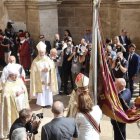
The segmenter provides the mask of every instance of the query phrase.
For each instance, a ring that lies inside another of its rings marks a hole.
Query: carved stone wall
[[[64,35],[64,31],[65,29],[69,29],[70,30],[73,37],[75,43],[79,43],[79,42],[83,35],[86,28],[91,27],[92,27],[92,5],[91,0],[64,0],[59,7],[58,11],[59,23],[59,31],[62,38]]]
[[[14,21],[14,26],[17,32],[20,29],[27,30],[31,33],[32,37],[36,40],[39,40],[39,36],[40,34],[44,34],[48,40],[53,41],[55,32],[56,33],[58,33],[58,16],[57,5],[60,3],[55,0],[16,0],[5,0],[4,4],[7,9],[8,14],[8,19],[10,19]]]
[[[107,1],[103,1],[102,5],[101,6],[100,13],[101,11],[101,21],[103,29],[104,35],[105,36],[112,37],[116,35],[120,34],[121,30],[121,29],[125,28],[128,32],[128,34],[133,42],[137,45],[139,51],[140,49],[140,45],[139,47],[140,42],[140,38],[139,34],[140,30],[140,0],[120,0],[118,1],[113,1],[108,3]]]
[[[79,43],[84,33],[85,29],[92,26],[92,17],[93,13],[92,8],[92,0],[0,0],[0,28],[5,29],[6,23],[9,19],[14,21],[15,23],[14,25],[16,30],[23,29],[29,30],[31,33],[34,39],[38,40],[39,34],[45,34],[48,39],[52,41],[55,33],[59,32],[62,38],[63,37],[65,28],[71,31],[75,43]],[[128,32],[130,36],[134,43],[138,46],[140,43],[140,38],[139,34],[140,30],[140,21],[139,23],[140,15],[140,0],[102,0],[100,11],[100,18],[104,37],[109,37],[111,38],[116,35],[119,35],[122,28],[125,28]]]
[[[139,51],[140,51],[140,0],[132,0],[134,1],[127,0],[123,1],[125,0],[120,0],[119,3],[119,11],[120,9],[119,13],[120,18],[119,27],[120,29],[125,27],[127,29],[130,36],[130,37],[135,44],[136,44]]]
[[[120,18],[119,17],[119,13],[118,6],[116,1],[104,1],[101,3],[100,12],[100,16],[99,16],[101,23],[101,28],[103,32],[104,38],[108,37],[112,37],[119,34],[119,22]]]
[[[108,37],[112,38],[116,35],[120,34],[121,29],[125,28],[128,32],[133,42],[137,45],[138,49],[140,49],[140,47],[138,47],[140,43],[140,38],[139,34],[140,30],[140,21],[139,23],[140,17],[140,0],[102,0],[102,1],[100,9],[100,17],[101,25],[104,36],[104,38]],[[92,7],[91,0],[63,0],[63,1],[59,7],[58,18],[59,16],[59,31],[62,37],[65,29],[69,29],[72,33],[74,40],[75,38],[74,42],[78,43],[83,35],[84,34],[84,30],[88,27],[92,27]]]
[[[23,0],[18,1],[20,0],[6,0],[4,3],[5,6],[7,10],[8,15],[8,19],[9,19],[15,22],[14,23],[13,25],[15,29],[15,31],[18,31],[20,29],[26,30],[26,14],[25,1]]]
[[[4,29],[5,27],[5,25],[7,21],[7,12],[4,5],[4,0],[0,0],[0,29]]]

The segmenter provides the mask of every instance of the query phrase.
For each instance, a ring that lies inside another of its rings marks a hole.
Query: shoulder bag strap
[[[101,132],[100,127],[100,125],[98,125],[94,118],[88,113],[84,113],[84,114],[87,119],[95,129],[99,134]]]

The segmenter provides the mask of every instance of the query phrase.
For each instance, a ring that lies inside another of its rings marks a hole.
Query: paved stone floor
[[[30,101],[30,105],[32,110],[33,110],[33,113],[39,113],[43,112],[44,116],[44,117],[41,121],[41,123],[39,128],[39,132],[36,136],[35,134],[35,140],[41,140],[41,129],[42,125],[46,124],[47,123],[52,120],[53,116],[53,115],[50,108],[48,109],[41,108],[35,104],[35,100],[31,100],[33,101]],[[101,135],[100,140],[113,140],[113,131],[112,126],[110,122],[110,119],[106,116],[104,115],[101,121]],[[127,124],[127,131],[126,129],[127,135],[127,140],[140,140],[140,129],[138,128],[136,123],[132,123],[134,124]],[[59,100],[64,102],[65,108],[67,105],[69,100],[69,96],[61,95],[62,96],[58,95],[55,95],[54,98],[54,100]]]
[[[101,122],[101,139],[99,140],[113,140],[113,131],[112,126],[110,122],[110,118],[108,118],[108,117],[104,115]],[[44,118],[42,120],[41,124],[39,128],[39,132],[35,137],[36,140],[40,140],[40,138],[41,126],[45,124],[50,121],[53,117],[53,114],[51,113],[51,109],[44,109],[44,108],[42,109],[35,105],[35,100],[30,102],[31,106],[31,108],[34,110],[32,111],[36,113],[43,112],[44,114]],[[127,131],[126,129],[127,135],[127,140],[140,140],[140,129],[138,128],[136,123],[132,123],[134,124],[127,124]],[[54,100],[60,100],[64,102],[66,108],[69,98],[69,96],[64,96],[56,95],[55,97],[54,95]]]
[[[35,136],[35,140],[40,140],[41,134],[41,129],[42,125],[43,125],[52,120],[53,119],[53,115],[51,111],[51,109],[44,109],[43,107],[43,109],[36,105],[35,100],[31,100],[30,103],[31,108],[35,114],[43,112],[44,116],[44,117],[41,121],[41,123],[39,129],[39,133]],[[112,126],[110,122],[110,118],[108,118],[108,117],[104,115],[101,121],[101,135],[100,140],[113,140],[113,131]],[[137,125],[137,123],[132,123],[134,124],[127,124],[127,131],[126,129],[127,136],[127,140],[140,140],[140,130]],[[59,100],[63,102],[64,104],[66,108],[70,97],[71,96],[61,95],[55,95],[54,98],[54,100]],[[133,99],[134,101],[135,96],[138,96],[139,92],[139,84],[137,84],[139,83],[135,84],[135,93]],[[27,86],[28,88],[28,83]]]

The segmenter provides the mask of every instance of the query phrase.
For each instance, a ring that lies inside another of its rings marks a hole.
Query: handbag
[[[100,125],[98,125],[94,118],[88,113],[84,113],[84,114],[87,119],[98,133],[100,134],[101,132]]]

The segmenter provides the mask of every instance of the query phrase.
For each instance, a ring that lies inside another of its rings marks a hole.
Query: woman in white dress
[[[91,98],[88,92],[86,93],[81,93],[78,97],[78,109],[79,111],[76,116],[76,120],[79,130],[79,135],[78,140],[99,140],[100,138],[99,139],[99,134],[88,119],[85,115],[85,112],[87,115],[87,113],[91,115],[93,117],[97,124],[99,126],[101,118],[102,118],[102,112],[99,106],[97,105],[93,106],[93,103]]]

